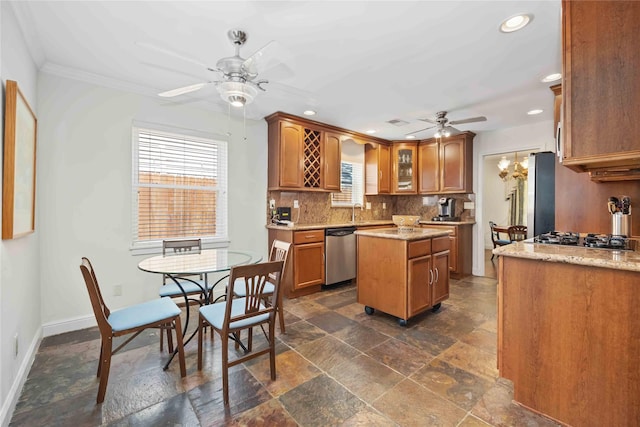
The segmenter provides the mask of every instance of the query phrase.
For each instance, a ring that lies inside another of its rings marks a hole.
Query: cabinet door
[[[640,85],[637,73],[640,66],[640,50],[637,42],[640,31],[640,2],[632,1],[601,2],[597,1],[566,1],[562,1],[563,25],[563,79],[562,85],[564,114],[562,125],[563,164],[575,170],[582,171],[601,166],[607,167],[639,164],[640,151],[637,146],[640,135]]]
[[[433,265],[434,279],[432,289],[432,300],[431,305],[435,305],[440,302],[448,298],[449,294],[449,251],[440,252],[433,255]]]
[[[464,136],[460,138],[454,137],[440,141],[440,155],[441,173],[440,188],[441,192],[465,192],[465,141]]]
[[[458,254],[458,238],[450,235],[449,239],[450,239],[449,270],[454,273],[461,273],[457,270],[459,265],[458,262],[459,255]]]
[[[324,284],[324,242],[314,243],[293,246],[294,264],[293,270],[294,272],[294,289],[300,289],[309,286]]]
[[[303,156],[303,131],[301,126],[286,122],[280,122],[280,129],[279,178],[279,183],[281,187],[288,187],[299,188],[303,186],[302,160]]]
[[[377,144],[373,147],[367,144],[365,147],[365,195],[389,194],[391,186],[390,163],[390,147],[381,144]]]
[[[326,132],[325,135],[323,151],[324,174],[323,185],[326,190],[340,191],[341,158],[341,139],[339,135]]]
[[[378,148],[378,156],[379,160],[378,169],[378,180],[379,178],[378,193],[381,194],[389,194],[391,191],[391,171],[390,173],[391,165],[391,149],[389,146],[379,145]]]
[[[416,176],[417,172],[416,168],[417,162],[416,156],[417,152],[417,148],[416,144],[400,143],[393,145],[392,160],[392,193],[399,194],[417,194],[417,181]]]
[[[435,140],[431,142],[421,143],[418,147],[418,160],[419,164],[418,191],[422,194],[438,193],[439,190],[440,176],[439,155],[438,144]]]
[[[431,271],[431,255],[428,255],[408,260],[408,317],[411,317],[431,307],[432,305],[432,294],[431,283],[434,277]]]

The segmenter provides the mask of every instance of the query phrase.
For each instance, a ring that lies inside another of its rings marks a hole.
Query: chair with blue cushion
[[[283,267],[282,276],[285,277],[289,250],[292,243],[290,243],[278,240],[273,240],[272,245],[270,250],[269,261],[284,261]],[[279,321],[280,332],[285,334],[285,329],[282,297],[283,293],[281,291],[279,298],[280,298],[277,302],[277,310]],[[274,286],[270,281],[266,283],[264,293],[268,298],[264,301],[268,304],[274,304],[273,297]],[[236,287],[236,296],[243,297],[245,296],[244,292],[245,288],[241,286]]]
[[[204,303],[204,292],[206,280],[202,275],[192,275],[174,276],[180,282],[180,286],[165,273],[163,276],[163,285],[159,291],[160,297],[181,298],[176,302],[179,307],[185,307],[185,295],[190,306],[196,304],[201,305]],[[194,238],[192,239],[179,239],[163,240],[163,247],[162,252],[163,256],[177,256],[189,254],[199,254],[202,250],[201,238]],[[173,344],[171,340],[171,331],[167,330],[167,335],[168,351],[173,353]],[[160,348],[163,349],[164,345],[163,335],[161,330],[160,339]],[[210,290],[212,285],[206,283],[207,289]]]
[[[175,324],[176,338],[176,343],[178,350],[181,377],[186,377],[186,371],[180,315],[182,310],[169,298],[162,298],[127,307],[116,311],[110,311],[103,299],[94,270],[89,260],[83,256],[80,267],[89,295],[101,336],[101,347],[97,375],[100,379],[97,399],[97,403],[102,403],[105,397],[112,356],[147,328],[157,328],[169,324]],[[134,334],[114,350],[112,349],[113,338],[128,334]]]
[[[511,243],[511,240],[505,239],[501,239],[500,237],[500,233],[496,230],[495,229],[496,225],[493,221],[489,221],[490,228],[491,234],[491,238],[493,245],[494,249],[499,246],[507,245]],[[493,259],[495,255],[493,253],[491,258],[493,261]]]
[[[267,283],[271,283],[273,287],[272,297],[274,301],[278,301],[280,290],[280,282],[283,269],[284,261],[276,261],[238,266],[232,268],[227,288],[225,301],[207,305],[201,306],[199,310],[198,335],[198,370],[202,370],[204,328],[210,326],[221,337],[223,392],[223,400],[225,405],[229,405],[228,378],[228,368],[265,354],[270,353],[270,365],[271,379],[276,380],[275,351],[275,321],[277,305],[265,305],[263,301],[266,297],[265,290]],[[253,328],[259,326],[262,330],[269,345],[253,350]],[[244,354],[229,362],[229,339],[233,340],[245,350]],[[240,342],[240,334],[242,330],[248,330],[246,345]],[[237,297],[238,287],[244,287],[244,297]],[[264,325],[268,325],[268,334],[264,329]]]

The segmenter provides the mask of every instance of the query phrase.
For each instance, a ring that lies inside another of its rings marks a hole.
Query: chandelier
[[[518,160],[518,154],[516,151],[513,166],[513,170],[510,170],[509,167],[512,162],[505,157],[507,156],[502,156],[496,167],[500,168],[499,177],[505,182],[511,178],[518,180],[526,180],[528,173],[528,158],[526,155],[520,163]]]

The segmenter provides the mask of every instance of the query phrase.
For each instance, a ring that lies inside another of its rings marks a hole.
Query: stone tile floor
[[[460,281],[452,280],[450,296],[438,313],[428,312],[411,319],[407,327],[400,327],[394,317],[378,312],[368,316],[356,301],[355,285],[342,285],[310,296],[285,301],[286,334],[279,334],[277,346],[277,381],[270,381],[268,355],[232,368],[230,374],[230,406],[225,408],[222,401],[219,339],[206,341],[204,370],[197,371],[197,342],[195,338],[187,347],[187,378],[181,379],[176,361],[164,372],[161,367],[168,354],[160,351],[157,330],[148,330],[113,358],[106,400],[102,405],[95,405],[97,390],[96,372],[100,341],[97,327],[46,338],[42,342],[11,421],[12,426],[78,426],[176,426],[262,426],[551,426],[556,424],[513,403],[511,383],[499,378],[496,366],[496,279],[471,276]]]

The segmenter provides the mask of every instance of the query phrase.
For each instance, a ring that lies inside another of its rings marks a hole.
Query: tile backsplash
[[[267,191],[266,222],[270,222],[270,212],[268,204],[269,200],[275,200],[275,207],[292,207],[292,221],[297,224],[334,224],[351,222],[352,208],[348,207],[331,207],[331,198],[330,193],[318,192],[303,192]],[[437,216],[438,210],[437,206],[423,206],[423,195],[379,195],[377,196],[365,196],[365,203],[371,203],[371,209],[362,209],[356,208],[356,221],[379,220],[391,220],[392,215],[396,214],[411,215],[420,215],[422,220],[429,220],[433,217]],[[464,209],[464,203],[474,200],[474,194],[446,195],[456,199],[456,215],[464,220],[473,218],[474,211]],[[295,199],[300,204],[298,209],[293,208]],[[383,210],[383,203],[387,205]],[[436,201],[440,196],[435,196]]]

